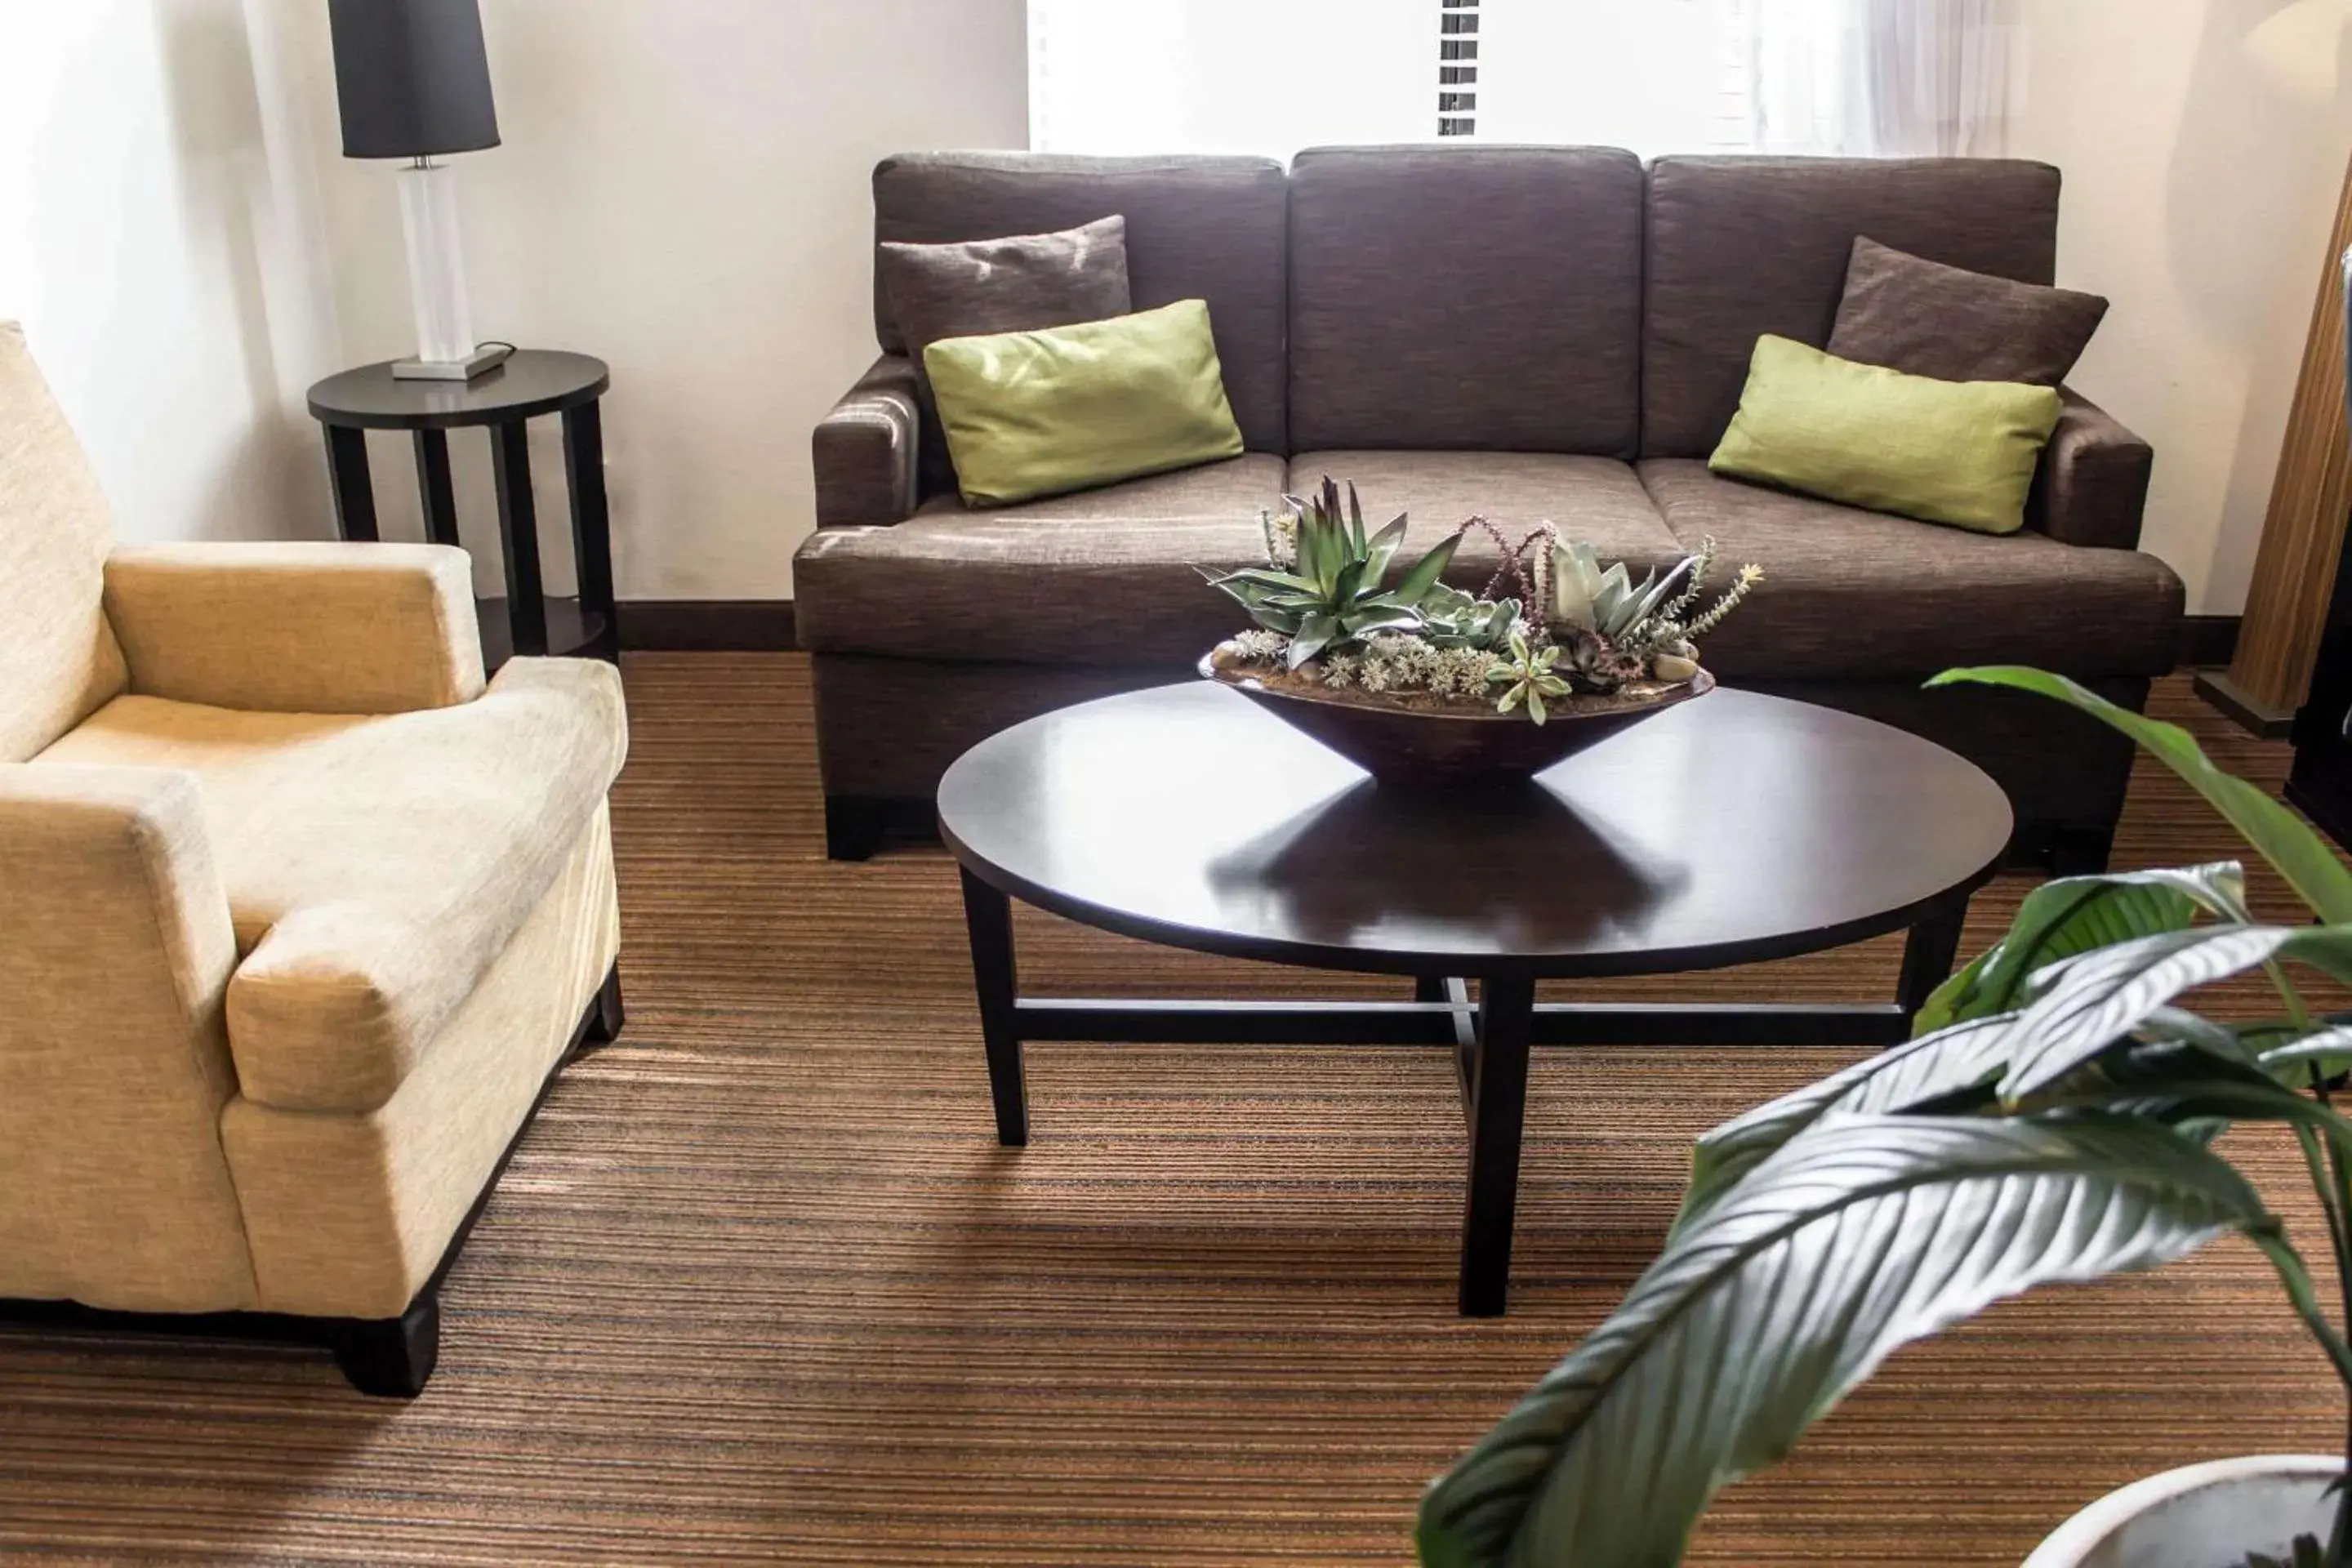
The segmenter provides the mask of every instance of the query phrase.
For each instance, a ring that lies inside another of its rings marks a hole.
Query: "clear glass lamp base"
[[[479,346],[474,338],[465,278],[453,167],[421,159],[399,171],[404,232],[417,345],[415,358],[395,363],[392,374],[399,379],[467,380],[504,360],[512,351],[505,345]]]

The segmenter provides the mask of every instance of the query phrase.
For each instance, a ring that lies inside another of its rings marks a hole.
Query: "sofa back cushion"
[[[2059,172],[2047,164],[2011,160],[1891,160],[1735,157],[1661,158],[1649,172],[1647,280],[1643,328],[1643,451],[1652,457],[1704,457],[1717,445],[1736,410],[1757,339],[1769,332],[1822,348],[1831,336],[1854,240],[1861,235],[1918,258],[2023,282],[2048,285],[2054,271]]]
[[[127,680],[122,655],[103,612],[103,563],[111,541],[108,506],[82,450],[52,397],[16,323],[0,322],[0,763],[20,762],[42,749],[121,690]]]
[[[1643,172],[1633,154],[1611,148],[1321,148],[1298,154],[1291,176],[1290,423],[1292,448],[1471,448],[1632,457],[1638,431]]]
[[[933,244],[1058,231],[1115,215],[1124,216],[1129,281],[1133,309],[1149,310],[1188,298],[1207,301],[1229,402],[1249,449],[1286,451],[1285,331],[1286,205],[1284,170],[1275,161],[1246,157],[1105,158],[1011,153],[899,154],[881,161],[873,174],[877,240]],[[875,306],[877,340],[887,353],[904,353],[907,345],[877,274]]]

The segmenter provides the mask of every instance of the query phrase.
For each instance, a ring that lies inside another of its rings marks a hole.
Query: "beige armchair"
[[[516,658],[485,686],[466,555],[439,546],[299,543],[111,548],[104,500],[15,327],[0,323],[0,1318],[161,1322],[322,1342],[363,1392],[413,1395],[430,1373],[437,1347],[436,1283],[557,1066],[582,1041],[609,1039],[620,1022],[617,916],[605,798],[626,749],[618,674],[601,662]]]

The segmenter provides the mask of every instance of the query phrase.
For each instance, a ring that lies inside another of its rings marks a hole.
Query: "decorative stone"
[[[1696,676],[1700,668],[1696,659],[1674,654],[1660,653],[1653,658],[1653,671],[1656,679],[1665,682],[1677,683],[1689,680]]]

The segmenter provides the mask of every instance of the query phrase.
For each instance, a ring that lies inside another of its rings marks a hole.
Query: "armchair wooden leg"
[[[887,816],[882,801],[856,796],[827,795],[824,800],[827,857],[835,861],[861,861],[872,858],[881,847]]]
[[[618,969],[616,964],[606,976],[591,1005],[583,1033],[583,1041],[588,1044],[606,1044],[615,1040],[626,1022]]]
[[[331,1342],[337,1365],[355,1390],[370,1396],[411,1399],[422,1393],[437,1363],[439,1320],[436,1289],[429,1285],[398,1319],[352,1321],[338,1331]]]

